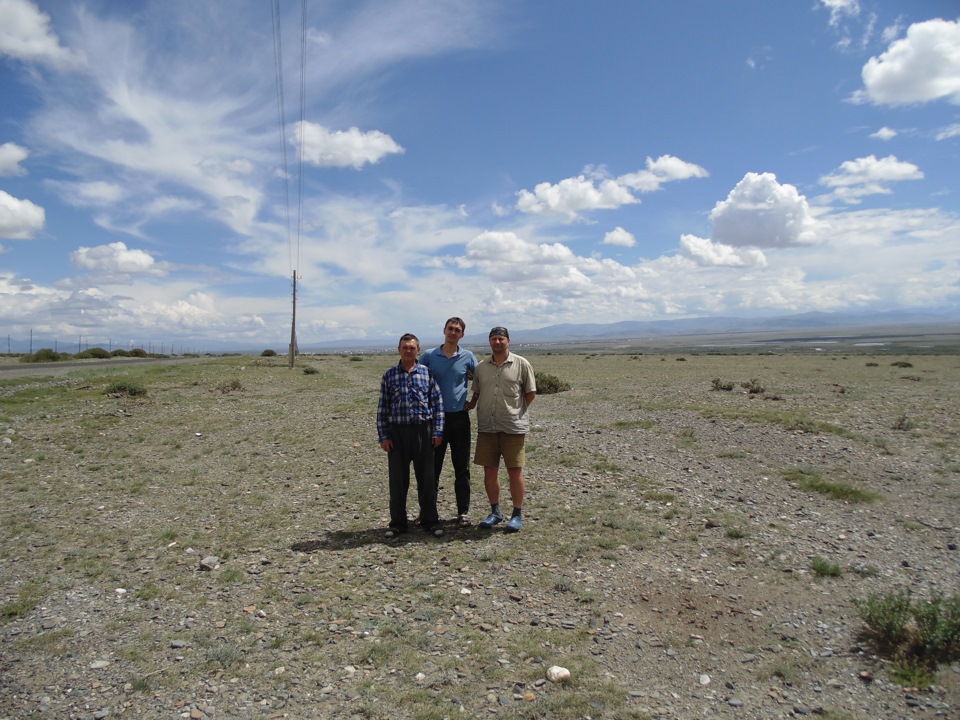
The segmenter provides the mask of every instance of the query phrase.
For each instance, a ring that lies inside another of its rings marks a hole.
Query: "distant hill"
[[[646,321],[624,321],[613,323],[558,324],[536,329],[511,329],[512,343],[547,343],[617,341],[652,339],[656,338],[758,333],[839,330],[887,328],[905,326],[960,325],[960,315],[955,311],[909,311],[900,310],[872,313],[848,313],[812,312],[792,315],[758,318],[728,317],[707,317]],[[363,352],[394,349],[390,343],[379,340],[340,340],[300,345],[300,352],[340,350]],[[486,333],[467,334],[463,344],[470,346],[487,346]],[[429,346],[433,340],[424,340]]]

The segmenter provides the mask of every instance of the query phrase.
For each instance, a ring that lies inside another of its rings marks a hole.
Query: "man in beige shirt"
[[[472,386],[473,396],[466,406],[468,410],[476,406],[478,431],[473,464],[484,466],[484,484],[491,507],[490,515],[479,523],[479,527],[488,529],[505,520],[499,505],[500,487],[498,472],[501,456],[507,469],[513,507],[512,516],[505,526],[506,532],[518,532],[521,528],[525,487],[523,477],[525,435],[530,431],[528,410],[536,395],[535,373],[530,363],[524,358],[509,351],[510,338],[508,329],[499,325],[490,330],[489,339],[492,356],[477,365]]]

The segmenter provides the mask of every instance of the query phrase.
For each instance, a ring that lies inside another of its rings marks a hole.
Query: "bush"
[[[148,353],[141,348],[135,348],[130,351],[130,356],[140,358],[144,358],[148,357]]]
[[[266,349],[261,352],[261,357],[273,357],[277,356],[277,352],[271,349]]]
[[[735,385],[734,382],[721,381],[720,378],[714,378],[712,381],[712,390],[717,391],[732,391]]]
[[[837,564],[831,562],[820,556],[815,556],[811,561],[811,568],[818,576],[839,577],[843,575],[842,568]]]
[[[105,389],[105,394],[117,396],[125,396],[138,397],[147,395],[147,391],[142,385],[127,381],[120,381],[112,384]]]
[[[20,362],[27,363],[34,363],[55,362],[68,360],[73,357],[68,353],[60,353],[48,348],[43,348],[32,354],[24,355],[20,357]]]
[[[316,367],[312,366],[305,366],[303,370],[304,374],[310,375],[315,374],[317,374],[319,371]]]
[[[905,361],[895,361],[891,363],[891,367],[905,368],[909,368],[913,367],[912,363]]]
[[[858,613],[867,627],[867,633],[880,650],[899,659],[904,666],[934,667],[941,662],[952,662],[960,658],[960,594],[947,597],[937,592],[932,593],[928,599],[911,599],[908,589],[880,595],[872,595],[867,599],[853,601]]]
[[[554,394],[572,389],[570,384],[562,380],[551,374],[539,372],[535,372],[535,381],[537,388],[537,395],[543,395]]]
[[[765,392],[765,388],[760,384],[759,380],[755,379],[752,379],[748,382],[742,382],[741,387],[745,388],[749,394],[762,394]]]
[[[92,348],[88,348],[78,353],[74,357],[77,359],[107,359],[111,358],[110,352],[100,347],[94,347]]]
[[[110,354],[114,357],[130,357],[131,353],[127,350],[120,348],[122,349],[113,350]]]
[[[230,392],[237,391],[243,391],[244,389],[240,380],[238,379],[234,379],[226,383],[222,384],[217,388],[220,392],[225,394]]]

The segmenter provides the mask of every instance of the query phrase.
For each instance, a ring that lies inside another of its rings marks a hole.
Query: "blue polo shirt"
[[[420,364],[424,365],[429,368],[439,386],[443,401],[444,411],[449,412],[463,411],[467,395],[469,382],[478,363],[476,357],[472,351],[460,348],[452,358],[448,358],[443,352],[441,345],[423,353],[419,360]]]

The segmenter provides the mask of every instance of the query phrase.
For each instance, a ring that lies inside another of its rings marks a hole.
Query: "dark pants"
[[[446,412],[442,444],[435,449],[434,464],[436,487],[439,491],[439,481],[448,444],[455,475],[455,482],[454,486],[459,516],[469,513],[471,492],[470,481],[470,463],[471,425],[469,411]]]
[[[432,528],[438,521],[436,502],[436,484],[434,470],[434,460],[431,423],[404,425],[390,425],[390,432],[393,448],[388,454],[388,468],[390,503],[390,527],[405,530],[408,524],[406,505],[410,481],[410,465],[412,462],[417,483],[417,489],[420,511],[419,515],[425,528]]]

